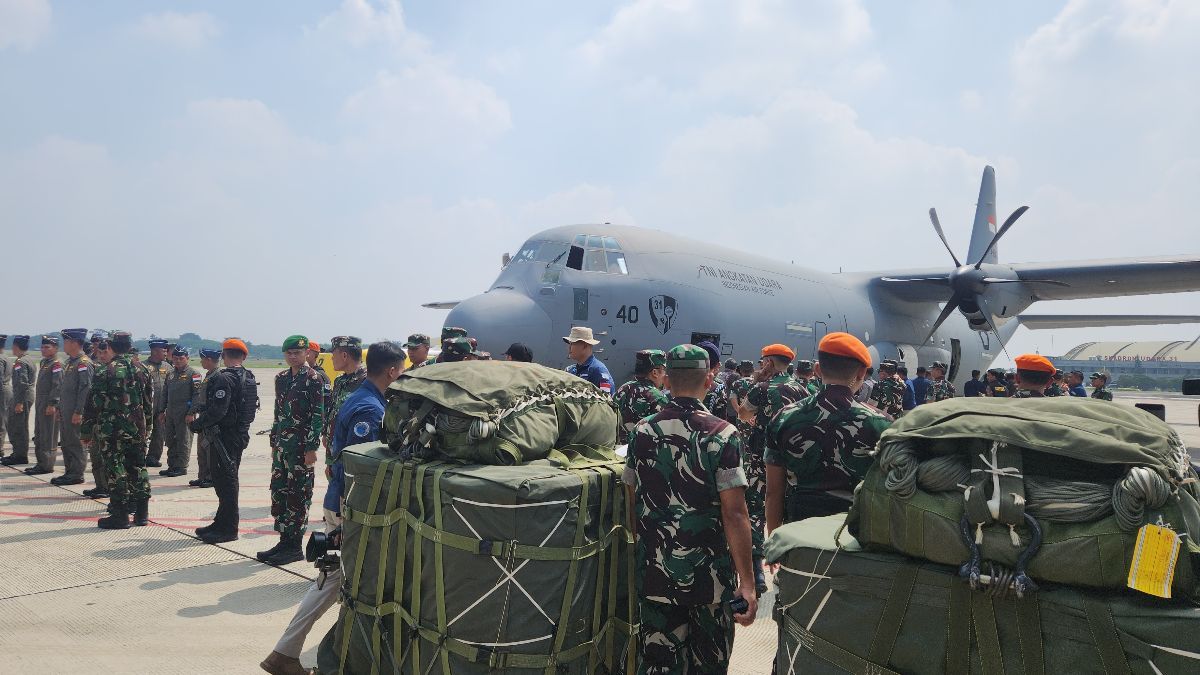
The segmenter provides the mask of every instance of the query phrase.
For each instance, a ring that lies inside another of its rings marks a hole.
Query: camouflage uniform
[[[120,354],[94,377],[81,428],[83,438],[99,445],[105,464],[111,504],[126,508],[134,503],[150,498],[150,489],[145,462],[147,423],[153,414],[152,404],[146,395],[151,385],[143,370],[134,365],[129,354]]]
[[[1104,386],[1094,388],[1090,398],[1108,401],[1113,401],[1113,394]]]
[[[275,519],[274,529],[284,537],[302,537],[306,529],[314,482],[313,468],[305,464],[305,452],[318,450],[324,415],[324,387],[322,379],[313,368],[303,364],[294,375],[290,368],[279,373],[275,379],[275,396],[274,421],[270,434],[270,444],[272,448],[272,471],[270,485],[272,507],[271,512]]]
[[[1025,389],[1017,389],[1011,396],[1011,398],[1039,398],[1045,396],[1043,392],[1027,390]]]
[[[762,559],[765,536],[765,522],[766,470],[764,461],[765,447],[765,432],[773,417],[789,404],[809,397],[808,390],[802,387],[790,376],[780,373],[768,381],[756,383],[747,393],[746,402],[756,410],[754,429],[745,450],[745,463],[748,481],[761,485],[761,489],[747,489],[747,505],[752,525],[753,556],[756,562]]]
[[[787,470],[788,492],[785,498],[785,522],[845,511],[850,505],[850,495],[873,461],[868,454],[891,422],[880,413],[854,400],[852,391],[844,385],[829,385],[819,394],[788,406],[774,418],[766,432],[765,463]]]
[[[324,445],[326,449],[325,460],[326,465],[333,465],[333,460],[330,450],[333,427],[340,409],[347,397],[360,386],[367,376],[366,366],[360,365],[355,371],[350,373],[343,373],[335,379],[332,389],[332,400],[331,407],[326,410],[324,425]]]
[[[620,443],[627,443],[631,433],[639,421],[660,411],[669,402],[669,398],[649,380],[644,378],[638,378],[621,385],[614,396],[614,401],[618,408],[619,416],[618,439]]]
[[[886,376],[881,375],[881,379],[874,385],[868,401],[882,412],[893,417],[898,417],[903,411],[903,400],[905,389],[905,384],[894,373]]]
[[[926,402],[935,402],[950,399],[956,397],[956,389],[952,383],[944,379],[940,379],[931,381],[926,394]]]
[[[1065,395],[1064,390],[1058,382],[1052,382],[1050,386],[1046,390],[1044,394],[1047,397],[1060,397]]]
[[[728,398],[728,393],[725,384],[718,378],[714,378],[713,384],[703,401],[705,406],[712,414],[721,419],[728,420],[729,409]]]
[[[730,658],[733,641],[732,615],[727,603],[736,587],[733,563],[721,522],[720,491],[745,487],[746,478],[741,466],[740,437],[732,425],[708,413],[698,399],[675,398],[659,413],[638,423],[633,432],[623,480],[635,490],[634,514],[637,520],[636,574],[641,620],[639,673],[724,672]]]

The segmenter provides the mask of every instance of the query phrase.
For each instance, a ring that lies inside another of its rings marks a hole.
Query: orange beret
[[[248,348],[242,340],[237,338],[229,338],[224,341],[222,345],[222,349],[228,349],[239,350],[248,356]]]
[[[1046,357],[1036,354],[1023,354],[1015,357],[1014,361],[1018,370],[1023,370],[1048,373],[1052,374],[1056,372],[1055,366]]]
[[[310,340],[309,342],[308,349],[315,352],[320,353],[321,349],[319,343]]]
[[[843,332],[834,332],[826,335],[820,342],[818,346],[818,352],[856,359],[866,367],[871,367],[871,358],[868,350],[864,343],[854,336]]]
[[[777,343],[763,347],[761,355],[764,357],[773,356],[777,356],[786,358],[790,361],[795,358],[795,354],[793,350],[786,345]]]

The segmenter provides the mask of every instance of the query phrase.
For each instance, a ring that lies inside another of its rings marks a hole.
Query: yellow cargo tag
[[[1181,542],[1179,535],[1171,529],[1153,524],[1147,524],[1140,528],[1127,581],[1127,587],[1161,598],[1171,598],[1171,587]]]

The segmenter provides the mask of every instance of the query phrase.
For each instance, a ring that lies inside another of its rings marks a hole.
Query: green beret
[[[638,362],[648,362],[651,367],[661,367],[666,365],[667,357],[664,351],[655,349],[639,350],[635,356]]]
[[[666,368],[671,369],[702,369],[707,370],[709,366],[709,353],[704,349],[691,343],[673,347],[666,355]]]
[[[466,329],[459,327],[443,327],[441,334],[441,340],[444,342],[452,338],[464,338],[468,337],[468,332]]]
[[[308,338],[302,335],[292,335],[285,339],[282,348],[284,352],[294,349],[307,349],[309,344]]]

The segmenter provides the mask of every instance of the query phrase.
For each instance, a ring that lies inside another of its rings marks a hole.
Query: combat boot
[[[95,488],[91,489],[86,489],[82,491],[83,496],[88,497],[93,499],[108,498],[109,494],[105,491],[99,488]]]
[[[0,459],[0,464],[7,466],[12,466],[28,464],[28,459],[25,457],[17,457],[13,455],[10,455]]]
[[[149,498],[145,498],[138,500],[135,504],[135,512],[133,521],[133,525],[138,526],[144,526],[148,525],[148,504]]]
[[[110,515],[104,518],[98,519],[98,527],[102,529],[128,529],[130,526],[127,509],[124,503],[110,503],[108,509]]]
[[[310,671],[302,666],[301,662],[298,659],[286,656],[274,650],[269,656],[260,663],[260,668],[272,675],[307,675]]]
[[[264,551],[258,552],[255,557],[261,562],[267,562],[269,558],[278,552],[283,548],[284,542],[283,538],[281,537],[274,546]]]
[[[265,560],[266,563],[275,566],[280,566],[304,560],[304,554],[301,548],[301,537],[296,536],[292,537],[281,538],[281,544],[279,550]]]

